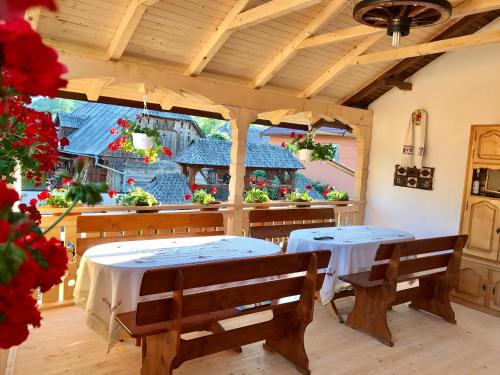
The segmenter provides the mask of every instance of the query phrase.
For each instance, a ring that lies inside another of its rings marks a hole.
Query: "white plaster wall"
[[[500,124],[500,43],[472,47],[450,52],[437,59],[412,77],[413,91],[405,92],[394,89],[373,103],[370,107],[374,112],[374,119],[368,179],[366,221],[367,225],[375,225],[410,231],[420,237],[454,234],[458,232],[464,183],[470,128],[474,124]],[[436,168],[433,192],[393,186],[394,165],[401,161],[401,147],[410,115],[417,108],[424,108],[428,114],[427,144],[423,165]],[[500,29],[499,19],[481,31]]]

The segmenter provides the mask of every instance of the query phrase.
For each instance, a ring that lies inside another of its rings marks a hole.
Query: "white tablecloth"
[[[310,229],[297,230],[292,232],[288,240],[287,252],[293,252],[308,251],[324,249],[330,249],[332,254],[325,279],[322,287],[320,293],[323,304],[327,304],[332,300],[336,290],[341,289],[343,285],[338,280],[338,276],[365,271],[369,269],[374,262],[375,253],[380,244],[414,239],[413,234],[397,230],[380,228],[367,226],[351,226],[349,227],[333,227]],[[322,240],[314,240],[314,237],[320,237],[323,236],[330,236],[334,239]]]
[[[262,240],[241,237],[225,236],[209,236],[207,237],[197,237],[153,240],[120,242],[98,245],[86,251],[79,266],[74,294],[77,305],[83,308],[86,314],[87,325],[107,340],[110,348],[117,342],[123,332],[122,328],[116,322],[113,315],[135,310],[139,299],[139,291],[143,275],[147,270],[169,266],[212,261],[252,257],[277,254],[281,252],[278,245]]]

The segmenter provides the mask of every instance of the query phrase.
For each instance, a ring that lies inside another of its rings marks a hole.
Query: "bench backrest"
[[[185,237],[219,235],[224,235],[224,222],[222,213],[214,212],[184,212],[182,213],[138,213],[106,215],[86,215],[77,217],[77,252],[80,256],[89,248],[98,244],[124,241],[178,237]]]
[[[375,256],[375,261],[384,261],[372,266],[369,279],[370,281],[383,280],[397,281],[399,279],[410,278],[413,274],[440,272],[439,270],[445,269],[449,272],[458,272],[463,248],[467,240],[467,235],[456,235],[454,236],[440,237],[400,242],[380,245]],[[447,250],[454,250],[451,252],[443,252]]]
[[[210,313],[252,304],[300,295],[304,290],[308,282],[311,287],[311,299],[317,290],[321,288],[324,276],[323,272],[317,273],[318,269],[327,267],[330,256],[330,250],[319,250],[319,251],[268,256],[216,262],[194,264],[178,267],[171,267],[147,271],[143,277],[140,292],[141,296],[151,295],[168,292],[174,292],[172,297],[161,298],[137,303],[136,325],[145,325],[167,321],[176,317],[181,318]],[[185,295],[186,290],[217,285],[219,287],[206,291],[191,291]],[[226,285],[234,282],[240,282],[239,284]],[[263,280],[254,280],[258,278],[266,278]],[[289,277],[276,277],[285,275]]]
[[[250,229],[249,236],[255,238],[269,240],[275,242],[286,241],[293,230],[335,226],[335,214],[333,208],[329,207],[327,208],[290,208],[280,209],[250,210],[249,215]]]

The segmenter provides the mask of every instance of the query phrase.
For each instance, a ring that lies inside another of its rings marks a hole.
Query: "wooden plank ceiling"
[[[404,62],[383,31],[360,25],[352,19],[352,8],[356,1],[332,0],[58,0],[59,13],[52,13],[42,10],[33,23],[47,42],[62,50],[76,52],[104,60],[160,65],[164,68],[179,74],[203,77],[236,83],[243,87],[273,89],[302,98],[312,98],[351,106],[364,107],[386,91],[385,78],[405,79],[438,55],[410,58],[411,63]],[[497,17],[500,0],[455,0],[453,18],[436,26],[412,30],[410,36],[402,38],[401,51],[411,55],[420,53],[425,47],[416,46],[432,41],[470,34]],[[72,85],[86,91],[88,99],[95,100],[106,91],[119,90],[119,86],[108,79],[83,79]],[[464,41],[466,45],[500,42],[500,33],[496,32],[477,39]],[[451,41],[446,46],[436,45],[437,52],[450,50],[465,44]]]

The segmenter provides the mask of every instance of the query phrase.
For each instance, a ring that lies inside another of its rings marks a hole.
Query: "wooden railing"
[[[49,235],[61,239],[68,247],[76,250],[77,236],[76,222],[79,215],[95,215],[118,214],[129,215],[138,211],[165,212],[200,212],[203,207],[199,205],[188,204],[180,205],[163,205],[151,207],[133,207],[115,206],[77,207],[54,228],[50,231]],[[75,255],[68,265],[68,271],[62,283],[38,297],[42,308],[45,309],[73,304],[73,292],[76,281],[76,275],[79,262],[79,256]],[[323,206],[335,207],[335,226],[360,225],[358,213],[364,209],[364,202],[351,201],[336,203],[325,201],[313,201],[307,207],[312,209]],[[59,218],[64,209],[52,208],[40,208],[43,215],[41,227],[46,228]],[[255,204],[244,204],[243,210],[244,214],[244,222],[242,230],[242,236],[249,232],[248,212],[253,209],[257,209]],[[225,221],[234,213],[234,206],[229,203],[221,203],[218,210],[224,215]],[[270,203],[270,207],[265,209],[272,210],[277,207],[287,207],[291,210],[298,208],[304,208],[304,205],[291,207],[289,202],[279,201]]]

